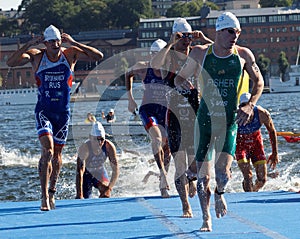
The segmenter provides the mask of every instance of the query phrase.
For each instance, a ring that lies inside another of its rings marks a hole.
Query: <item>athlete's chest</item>
[[[219,58],[211,54],[206,57],[204,63],[204,69],[208,72],[211,77],[220,79],[221,78],[229,78],[227,79],[239,78],[242,71],[242,69],[240,59],[237,55],[232,55],[228,57],[224,58]]]

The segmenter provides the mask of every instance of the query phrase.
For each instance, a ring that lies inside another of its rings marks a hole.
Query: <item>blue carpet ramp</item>
[[[61,239],[65,238],[96,239],[104,238],[109,239],[137,239],[194,238],[228,238],[249,239],[272,238],[276,239],[299,238],[300,228],[299,224],[300,214],[300,194],[291,192],[277,191],[274,192],[242,193],[225,194],[229,210],[228,215],[221,219],[217,219],[214,212],[214,203],[212,199],[211,211],[213,222],[213,232],[201,233],[199,229],[202,223],[199,201],[196,197],[190,200],[193,209],[194,217],[190,219],[180,217],[182,213],[180,200],[176,195],[166,200],[159,197],[118,198],[102,199],[76,200],[56,200],[57,209],[47,212],[39,211],[40,202],[35,201],[27,202],[6,202],[0,203],[0,239],[14,238],[43,239],[52,238]]]

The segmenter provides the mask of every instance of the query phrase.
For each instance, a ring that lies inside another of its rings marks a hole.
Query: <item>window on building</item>
[[[242,24],[246,24],[247,22],[247,18],[245,17],[240,17],[238,18],[241,25]]]
[[[263,16],[258,16],[256,17],[249,17],[249,23],[259,23],[266,22],[266,18]]]
[[[300,21],[300,14],[296,14],[296,16],[294,13],[293,15],[289,15],[288,17],[290,21]]]
[[[21,76],[21,72],[18,71],[16,74],[17,78],[19,79]]]
[[[287,21],[287,19],[286,15],[277,15],[275,16],[269,16],[269,22],[283,22]]]

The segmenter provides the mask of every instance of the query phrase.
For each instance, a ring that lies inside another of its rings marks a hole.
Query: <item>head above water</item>
[[[45,29],[44,34],[44,41],[57,40],[61,41],[61,34],[59,30],[59,29],[52,25],[51,25]]]
[[[240,99],[239,104],[248,103],[251,97],[251,94],[249,93],[243,93],[240,97]]]
[[[229,28],[237,29],[237,30],[241,31],[241,29],[239,21],[235,15],[230,12],[224,12],[217,18],[216,23],[216,31],[218,31]]]
[[[91,136],[98,137],[103,137],[101,138],[105,139],[105,131],[103,125],[99,122],[95,122],[94,124],[93,122],[92,128],[90,134]]]
[[[161,39],[157,39],[159,40],[154,41],[151,46],[150,49],[150,53],[153,53],[158,52],[164,48],[167,44],[166,42]]]
[[[192,32],[192,28],[190,24],[188,23],[186,19],[182,18],[178,18],[175,20],[174,21],[172,29],[172,33],[181,32]]]

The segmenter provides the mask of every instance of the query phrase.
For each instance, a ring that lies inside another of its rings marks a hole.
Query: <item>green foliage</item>
[[[152,4],[151,0],[75,0],[22,0],[21,4],[18,8],[18,11],[24,11],[23,17],[24,19],[21,25],[14,19],[0,19],[0,34],[7,35],[17,34],[21,33],[26,34],[30,33],[41,34],[46,27],[52,24],[66,32],[73,34],[82,31],[90,31],[108,29],[138,28],[140,18],[149,18],[153,17]]]
[[[3,36],[9,36],[16,35],[20,33],[20,30],[18,25],[18,21],[15,19],[8,19],[2,16],[0,16],[0,35]]]
[[[169,17],[182,17],[199,16],[200,14],[200,10],[204,5],[204,4],[203,0],[195,0],[187,3],[181,2],[176,3],[169,9],[168,10],[166,16]],[[207,1],[206,4],[209,7],[214,10],[218,10],[218,8],[214,3]]]
[[[260,0],[259,3],[260,4],[262,8],[271,7],[287,7],[292,5],[293,0]]]
[[[269,72],[269,68],[271,61],[270,59],[266,57],[262,54],[261,53],[258,57],[257,64],[260,69],[261,72],[264,78],[265,78],[268,72]]]
[[[286,74],[288,67],[289,69],[289,63],[285,52],[281,51],[279,55],[278,63],[279,69],[279,73],[281,74],[283,82],[284,80],[285,82],[285,72]]]
[[[134,28],[138,27],[140,17],[141,18],[148,18],[152,16],[153,15],[152,10],[151,0],[138,0],[140,1],[132,0],[107,0],[108,7],[109,11],[109,15],[107,20],[109,21],[112,28]]]

